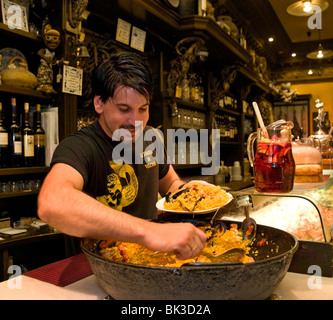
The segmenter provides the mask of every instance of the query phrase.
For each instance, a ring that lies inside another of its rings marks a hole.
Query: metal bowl
[[[235,263],[213,263],[209,264],[199,263],[189,263],[177,268],[144,266],[112,261],[101,257],[96,251],[97,240],[83,239],[81,243],[81,247],[87,258],[100,286],[114,299],[127,300],[177,300],[250,299],[265,299],[269,297],[280,283],[287,272],[293,256],[299,246],[296,238],[287,232],[267,226],[258,225],[257,236],[249,255],[255,258],[255,262],[247,264]],[[232,223],[240,223],[229,221],[222,221],[228,226]],[[199,222],[193,220],[189,222]]]

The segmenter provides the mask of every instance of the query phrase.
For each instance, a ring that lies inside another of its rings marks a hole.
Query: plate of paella
[[[169,193],[163,198],[159,200],[156,204],[157,209],[166,212],[186,214],[206,214],[217,210],[231,202],[234,197],[219,186],[209,185],[204,185],[197,183],[199,184],[193,184],[182,188],[173,193]]]

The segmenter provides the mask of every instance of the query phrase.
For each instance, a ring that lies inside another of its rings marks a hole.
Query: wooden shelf
[[[233,57],[245,63],[249,63],[252,57],[249,52],[239,45],[239,43],[232,38],[213,20],[209,18],[197,15],[180,16],[178,13],[173,10],[169,10],[157,1],[147,0],[137,0],[140,10],[137,10],[142,16],[146,16],[144,23],[152,28],[156,28],[150,24],[157,18],[161,22],[157,25],[162,28],[162,25],[166,24],[173,29],[170,33],[175,34],[179,33],[182,37],[199,35],[208,41],[209,56],[215,56],[219,59],[223,59],[230,52],[233,56]],[[135,1],[124,0],[123,8],[131,8],[131,14],[137,15],[135,4]],[[160,32],[162,30],[149,30],[151,31]]]
[[[177,104],[178,105],[188,107],[192,109],[194,109],[198,111],[202,111],[206,112],[207,111],[206,107],[202,104],[200,104],[189,102],[179,99],[175,99],[175,101]]]
[[[200,168],[207,166],[207,165],[200,163],[196,164],[173,164],[174,169],[177,170],[189,169]]]
[[[9,175],[17,175],[30,174],[41,173],[45,173],[49,172],[50,168],[48,167],[21,167],[17,168],[4,168],[0,169],[0,176]]]
[[[277,96],[277,94],[272,88],[271,89],[267,83],[257,77],[253,72],[253,71],[244,66],[239,65],[238,68],[239,73],[253,83],[254,87],[255,86],[263,92],[272,94],[273,96]]]
[[[244,117],[247,119],[254,119],[255,117],[255,115],[253,114],[244,113]]]
[[[21,190],[23,191],[10,192],[6,192],[0,193],[0,199],[9,198],[25,196],[33,195],[37,195],[39,192],[39,190]]]
[[[241,144],[240,142],[236,141],[220,141],[221,146],[240,146]]]
[[[225,108],[221,108],[219,107],[216,111],[216,112],[218,115],[221,111],[224,115],[226,113],[230,115],[239,116],[240,116],[240,112],[238,111],[233,110],[231,109]]]
[[[0,92],[8,93],[16,95],[34,97],[40,99],[50,100],[53,97],[43,92],[26,88],[16,87],[5,85],[0,85]]]
[[[5,24],[0,22],[0,33],[2,34],[7,33],[9,32],[13,34],[11,35],[17,39],[27,39],[39,42],[42,42],[42,40],[40,36],[18,29],[11,29]]]
[[[180,27],[180,31],[185,32],[191,35],[200,35],[208,41],[208,45],[209,55],[212,56],[214,55],[221,60],[223,60],[227,54],[226,48],[235,58],[240,59],[244,63],[249,63],[251,59],[251,54],[242,47],[232,38],[213,20],[206,17],[195,15],[192,16],[188,16],[182,17]]]

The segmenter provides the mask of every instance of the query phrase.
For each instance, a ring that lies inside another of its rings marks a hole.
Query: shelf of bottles
[[[182,129],[186,132],[190,129],[198,130],[206,128],[206,115],[203,111],[193,110],[189,108],[181,107],[178,105],[176,108],[174,116],[172,118],[172,126],[177,130]],[[200,165],[199,153],[200,147],[200,142],[198,138],[198,141],[183,141],[183,144],[177,141],[175,143],[175,154],[173,160],[172,158],[174,164],[183,165]],[[194,162],[190,159],[197,159]],[[195,135],[199,137],[201,135]]]
[[[199,130],[207,128],[206,124],[207,110],[204,105],[205,96],[201,77],[194,73],[188,73],[185,77],[178,82],[175,89],[175,97],[172,118],[172,127],[176,129],[181,129],[185,130],[187,135],[189,129]],[[180,141],[176,139],[175,144],[175,152],[172,156],[172,162],[176,165],[176,169],[182,166],[185,168],[201,166],[200,159],[200,140],[199,135],[195,134],[198,138],[197,141],[190,141],[190,139],[186,139],[186,141]]]
[[[220,129],[220,139],[221,143],[239,143],[240,114],[238,106],[238,102],[237,99],[228,95],[224,95],[219,101],[219,107],[215,114],[215,124],[217,129]]]
[[[28,102],[24,102],[23,114],[19,115],[16,103],[16,98],[11,98],[11,118],[9,126],[3,120],[4,109],[0,101],[0,168],[14,168],[45,167],[45,132],[41,125],[41,113],[40,104],[36,104],[35,120],[31,120],[30,115],[30,107]],[[21,115],[24,120],[21,125],[19,120]]]
[[[198,77],[198,75],[194,73],[189,73],[187,77],[187,75],[177,83],[175,90],[175,98],[179,100],[180,101],[187,103],[191,103],[195,105],[198,105],[203,107],[204,103],[204,89],[201,77]]]
[[[188,129],[192,128],[198,130],[206,128],[206,113],[202,112],[181,107],[177,106],[176,109],[175,116],[172,117],[172,126],[175,128],[181,128]]]
[[[217,129],[220,129],[220,141],[223,142],[238,142],[238,129],[237,118],[234,116],[232,116],[224,114],[220,114],[216,113],[215,118]]]
[[[236,114],[234,115],[239,115],[238,103],[237,99],[233,97],[228,95],[224,95],[219,101],[219,108],[220,110],[224,110]]]

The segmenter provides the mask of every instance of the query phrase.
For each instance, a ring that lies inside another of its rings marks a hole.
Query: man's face
[[[123,86],[118,86],[115,91],[113,98],[109,98],[104,104],[101,100],[99,96],[95,96],[94,101],[95,109],[99,116],[99,122],[106,134],[112,138],[116,130],[121,129],[128,129],[133,143],[135,140],[135,134],[137,138],[148,122],[149,114],[149,102],[146,97],[135,90],[131,88]],[[142,127],[135,126],[135,122],[142,122]]]

